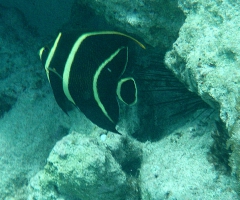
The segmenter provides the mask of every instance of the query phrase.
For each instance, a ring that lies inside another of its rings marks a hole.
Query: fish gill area
[[[239,199],[240,153],[240,63],[239,2],[230,0],[130,0],[70,0],[55,1],[0,0],[0,139],[0,199],[55,200],[161,200],[210,199],[226,200]],[[132,107],[121,105],[120,118],[117,128],[122,135],[109,132],[98,127],[92,123],[78,110],[71,111],[68,116],[57,106],[44,70],[38,57],[38,50],[55,37],[59,30],[69,30],[69,29],[92,30],[114,30],[129,34],[145,44],[145,51],[134,47],[129,55],[130,73],[136,80],[138,88],[138,103]]]

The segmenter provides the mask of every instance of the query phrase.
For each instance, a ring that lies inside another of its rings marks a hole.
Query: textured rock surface
[[[234,190],[231,189],[235,187],[236,182],[231,179],[226,175],[217,173],[219,172],[215,170],[215,163],[210,163],[207,155],[209,155],[209,150],[213,142],[210,133],[214,130],[204,127],[205,131],[204,135],[201,126],[196,126],[197,123],[193,123],[174,131],[171,135],[156,143],[145,143],[143,150],[143,160],[140,172],[141,192],[141,196],[143,200],[176,199],[182,200],[187,199],[216,199],[220,200],[233,199],[238,199],[238,196]]]
[[[45,167],[43,171],[41,171],[31,180],[29,188],[31,193],[28,199],[55,199],[60,198],[70,199],[99,200],[114,199],[118,200],[127,199],[132,199],[129,195],[134,193],[132,185],[128,183],[127,174],[122,170],[122,166],[116,161],[122,161],[126,153],[122,145],[122,137],[117,135],[108,134],[105,140],[91,136],[86,136],[75,132],[71,133],[56,144],[49,156]],[[116,159],[112,156],[116,154]]]
[[[239,133],[239,129],[235,128],[239,122],[238,121],[240,116],[239,112],[240,72],[239,62],[240,56],[240,43],[239,28],[235,25],[240,23],[240,19],[239,15],[240,3],[231,1],[187,1],[178,3],[187,16],[186,21],[180,30],[179,37],[173,46],[173,50],[167,53],[165,61],[167,65],[187,86],[191,90],[198,93],[204,100],[214,107],[220,110],[220,117],[227,127],[230,136],[236,134],[234,137],[238,137]],[[237,143],[232,142],[233,156],[233,160],[237,158],[238,153]],[[232,167],[239,175],[239,165],[232,163]]]
[[[240,80],[239,60],[240,56],[240,48],[239,44],[240,40],[238,27],[235,25],[240,23],[240,18],[238,14],[240,4],[235,4],[231,5],[228,1],[202,1],[202,3],[190,3],[180,4],[180,5],[187,15],[187,18],[185,23],[180,30],[179,37],[173,46],[173,50],[167,53],[165,61],[167,65],[189,88],[191,90],[198,93],[205,101],[217,108],[220,108],[220,116],[223,121],[226,122],[227,127],[231,127],[239,115],[239,110],[238,106],[239,102]],[[195,10],[190,11],[187,7],[192,7],[194,4]]]
[[[178,35],[178,31],[184,22],[185,17],[182,11],[178,7],[177,0],[170,1],[162,0],[155,1],[141,0],[134,0],[130,1],[126,0],[122,1],[117,0],[105,1],[99,1],[95,0],[91,1],[85,0],[79,0],[78,2],[82,4],[83,3],[91,7],[99,14],[104,16],[110,24],[114,24],[118,27],[130,33],[136,34],[143,39],[149,44],[153,46],[159,46],[162,48],[170,48],[172,44],[176,39]]]

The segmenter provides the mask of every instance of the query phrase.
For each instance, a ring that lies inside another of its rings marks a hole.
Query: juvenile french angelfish
[[[109,131],[118,133],[115,127],[119,119],[119,104],[117,99],[129,105],[134,105],[137,101],[137,87],[134,78],[130,77],[122,77],[128,64],[128,50],[129,42],[133,41],[142,48],[145,49],[144,45],[134,38],[128,35],[119,32],[111,31],[87,32],[83,33],[78,31],[71,31],[69,32],[60,32],[53,43],[40,49],[39,55],[46,71],[47,77],[50,83],[57,103],[63,111],[67,113],[69,101],[81,110],[87,118],[100,127]]]

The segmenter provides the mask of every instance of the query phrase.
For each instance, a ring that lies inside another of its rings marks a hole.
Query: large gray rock
[[[173,46],[173,49],[167,53],[165,60],[167,67],[173,71],[179,79],[185,83],[190,90],[197,93],[207,102],[214,107],[220,110],[220,117],[226,124],[228,128],[231,127],[239,116],[239,112],[238,103],[239,105],[240,74],[238,61],[240,57],[240,49],[239,44],[240,40],[238,26],[235,25],[240,23],[239,11],[240,5],[236,3],[232,5],[228,2],[209,1],[193,2],[189,1],[179,5],[186,14],[187,16],[186,20],[179,33],[179,37]],[[189,9],[191,6],[196,8],[193,10]]]
[[[172,44],[177,38],[179,30],[183,23],[184,23],[185,17],[182,11],[178,7],[177,0],[170,1],[162,0],[155,1],[135,0],[128,1],[128,0],[119,1],[119,0],[104,1],[92,0],[94,1],[82,0],[77,0],[81,4],[85,4],[89,6],[95,10],[99,15],[103,15],[110,24],[113,24],[122,29],[130,33],[137,35],[143,39],[149,44],[153,46],[158,46],[162,48],[170,48]]]
[[[240,2],[236,1],[215,1],[193,1],[179,2],[179,7],[183,10],[187,17],[185,23],[181,28],[179,33],[179,37],[173,46],[173,49],[166,54],[165,61],[168,68],[173,71],[178,78],[185,83],[190,90],[197,93],[210,105],[220,111],[220,118],[225,124],[228,131],[228,137],[236,138],[229,140],[233,151],[231,159],[231,166],[234,173],[240,173],[239,164],[239,128],[240,108],[239,110],[240,100],[239,92],[240,90],[240,72],[239,68],[240,50],[240,39],[239,30],[240,18],[239,16]],[[225,149],[226,144],[223,143]]]
[[[42,200],[63,198],[64,199],[100,200],[113,199],[117,200],[128,199],[132,199],[131,195],[135,192],[129,182],[126,174],[122,169],[121,163],[125,159],[131,160],[131,158],[126,158],[127,153],[125,151],[123,144],[123,139],[121,136],[109,134],[98,137],[88,136],[75,132],[73,132],[65,137],[55,145],[48,158],[46,167],[36,175],[31,181],[29,187],[30,194],[28,199],[35,199]],[[99,134],[100,129],[95,129],[98,133]]]

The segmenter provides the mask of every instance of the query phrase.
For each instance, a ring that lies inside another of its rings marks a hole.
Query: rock
[[[32,178],[29,187],[30,192],[29,199],[57,199],[61,198],[68,199],[100,200],[113,199],[119,200],[126,199],[131,192],[126,173],[121,168],[121,166],[113,156],[112,152],[116,152],[117,146],[122,147],[120,137],[115,138],[115,144],[111,143],[109,146],[99,138],[88,136],[74,132],[65,137],[55,145],[48,158],[45,168]],[[111,140],[111,138],[106,140]]]
[[[100,15],[103,15],[110,24],[113,24],[129,33],[137,35],[143,39],[152,46],[158,46],[165,49],[170,48],[172,44],[177,38],[179,30],[183,23],[184,23],[185,17],[183,13],[179,8],[176,0],[172,1],[167,1],[163,0],[153,1],[134,0],[130,1],[127,0],[123,1],[118,0],[104,1],[99,1],[95,0],[91,1],[85,0],[77,0],[81,4],[85,4],[92,8]]]
[[[173,71],[178,78],[185,83],[190,90],[199,94],[203,100],[213,107],[219,110],[221,119],[224,123],[228,131],[228,137],[238,137],[240,129],[234,128],[238,123],[240,115],[239,113],[240,69],[239,71],[240,48],[239,44],[240,40],[239,31],[236,25],[240,23],[239,11],[240,7],[240,2],[224,1],[188,1],[186,2],[179,2],[179,6],[183,10],[187,17],[185,23],[181,28],[179,33],[179,37],[173,45],[173,49],[166,54],[165,61],[168,68]],[[237,144],[230,139],[231,146],[233,151],[231,161],[239,157]],[[236,165],[231,162],[231,166],[235,173],[240,174],[239,165]]]
[[[143,148],[143,160],[140,171],[140,180],[141,196],[143,200],[176,199],[182,200],[185,199],[214,199],[222,200],[229,199],[238,199],[237,193],[230,188],[234,188],[236,183],[233,179],[229,179],[228,175],[220,174],[219,173],[213,163],[211,163],[206,155],[209,154],[209,149],[212,145],[213,141],[208,131],[212,131],[210,127],[206,128],[205,133],[203,135],[200,126],[194,126],[190,129],[182,128],[174,131],[172,134],[159,141],[154,144],[146,143]]]

